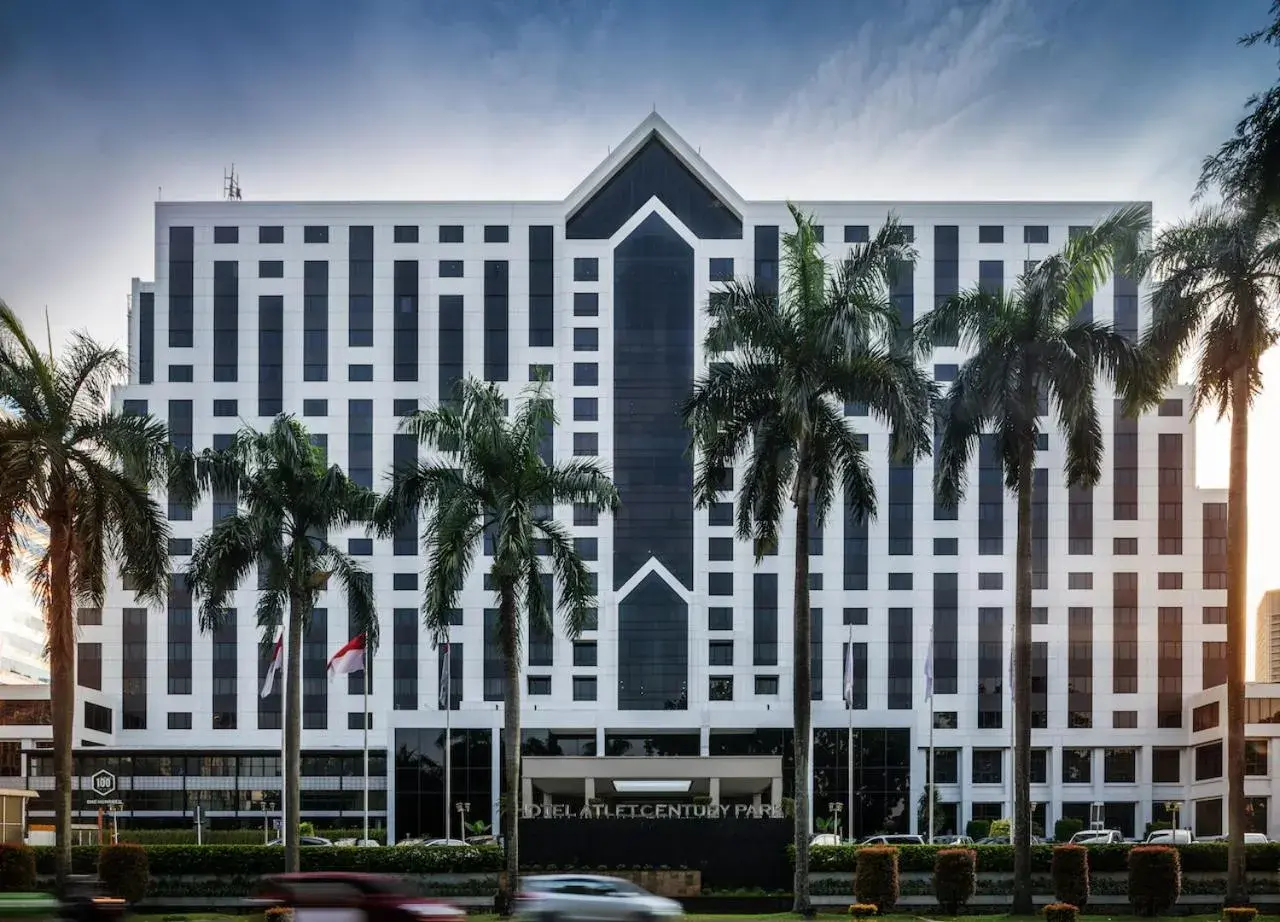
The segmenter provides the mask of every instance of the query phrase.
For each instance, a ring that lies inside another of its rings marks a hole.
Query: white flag
[[[933,655],[933,641],[931,636],[924,667],[925,673],[925,696],[926,700],[931,700],[933,695],[934,676]]]
[[[846,651],[844,685],[844,697],[847,707],[853,709],[854,689],[853,674],[854,670],[853,655],[853,645],[851,641],[846,644]]]

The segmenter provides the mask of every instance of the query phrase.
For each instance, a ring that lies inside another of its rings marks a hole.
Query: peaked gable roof
[[[656,197],[700,239],[741,239],[743,204],[739,196],[654,111],[624,141],[567,199],[566,236],[571,239],[608,239],[651,198]]]

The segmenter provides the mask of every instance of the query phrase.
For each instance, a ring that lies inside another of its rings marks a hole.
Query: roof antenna
[[[242,192],[233,162],[229,171],[224,173],[224,199],[230,201],[234,200],[238,201],[242,199]]]
[[[157,186],[157,201],[162,200],[162,186]]]

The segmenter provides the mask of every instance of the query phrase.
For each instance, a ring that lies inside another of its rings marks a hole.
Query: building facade
[[[746,201],[655,113],[562,202],[158,203],[155,281],[134,281],[130,318],[131,381],[115,394],[118,407],[166,419],[175,442],[199,449],[218,445],[243,424],[264,428],[280,412],[297,414],[332,461],[372,488],[420,449],[396,427],[405,413],[436,403],[465,374],[496,382],[514,399],[538,375],[551,377],[559,420],[548,449],[556,459],[598,455],[609,464],[624,504],[614,519],[558,508],[598,581],[598,619],[580,638],[532,635],[525,648],[525,799],[542,807],[705,796],[730,805],[778,807],[790,794],[791,543],[755,565],[751,548],[733,538],[733,485],[706,511],[691,503],[692,464],[677,409],[703,365],[704,302],[718,281],[737,277],[776,287],[786,203]],[[1011,813],[1009,662],[1016,513],[986,441],[975,460],[970,495],[957,512],[934,503],[931,462],[903,465],[889,459],[886,429],[855,405],[848,420],[864,436],[879,486],[880,517],[861,523],[838,509],[812,536],[814,812],[824,818],[840,803],[854,834],[915,829],[931,735],[946,829]],[[1188,394],[1179,391],[1142,419],[1125,419],[1108,394],[1100,401],[1109,453],[1100,485],[1090,491],[1064,488],[1061,437],[1047,424],[1034,477],[1034,799],[1041,824],[1104,806],[1107,822],[1132,833],[1163,814],[1151,784],[1190,743],[1187,698],[1225,679],[1225,494],[1196,489]],[[105,766],[118,773],[126,823],[172,822],[198,805],[217,822],[251,821],[279,807],[280,692],[258,696],[269,658],[255,627],[253,579],[235,595],[236,618],[211,636],[200,633],[178,576],[166,610],[145,610],[117,579],[103,611],[82,612],[79,685],[112,698],[109,747],[82,753],[82,775]],[[489,823],[498,815],[503,683],[492,598],[480,567],[463,590],[446,663],[421,626],[422,560],[412,530],[382,541],[355,529],[338,536],[373,574],[384,638],[371,672],[374,814],[397,837],[442,834],[446,808]],[[965,286],[1002,286],[1116,207],[1106,203],[874,203],[807,201],[832,260],[872,234],[891,211],[911,230],[918,257],[890,292],[905,323]],[[343,596],[331,591],[321,602],[303,647],[303,816],[322,826],[353,826],[361,805],[362,679],[325,680],[325,662],[352,634]],[[1135,336],[1143,326],[1142,290],[1123,276],[1104,284],[1086,310]],[[171,501],[174,574],[230,499],[218,496],[194,509]],[[944,346],[930,360],[938,381],[952,381],[964,355]],[[442,756],[447,722],[452,742],[451,805],[444,802]],[[933,644],[934,698],[925,701],[924,664]],[[843,696],[845,664],[853,663],[851,709]]]
[[[1263,596],[1257,609],[1255,623],[1255,661],[1254,680],[1261,683],[1270,683],[1280,681],[1280,590],[1268,590]]]

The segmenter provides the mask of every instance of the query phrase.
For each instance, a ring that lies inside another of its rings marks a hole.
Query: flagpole
[[[365,659],[363,673],[363,770],[364,776],[363,799],[363,838],[361,845],[365,844],[369,838],[369,736],[368,732],[369,722],[369,692],[370,654],[366,641]]]
[[[451,650],[446,627],[444,647],[444,660],[442,669],[445,713],[444,770],[444,837],[447,843],[450,837],[451,827],[451,718],[452,703],[451,696]]]
[[[853,665],[853,629],[851,624],[848,633],[848,643],[846,657],[846,668],[848,672],[845,682],[848,692],[845,697],[848,724],[847,743],[848,797],[846,834],[849,841],[853,841],[854,805],[854,786],[853,721],[852,669]]]
[[[928,718],[929,722],[927,779],[926,792],[927,802],[928,844],[933,845],[935,825],[934,820],[936,778],[934,776],[934,708],[932,700],[933,695],[932,656],[934,642],[934,631],[931,625],[928,656],[930,664],[928,679]]]

